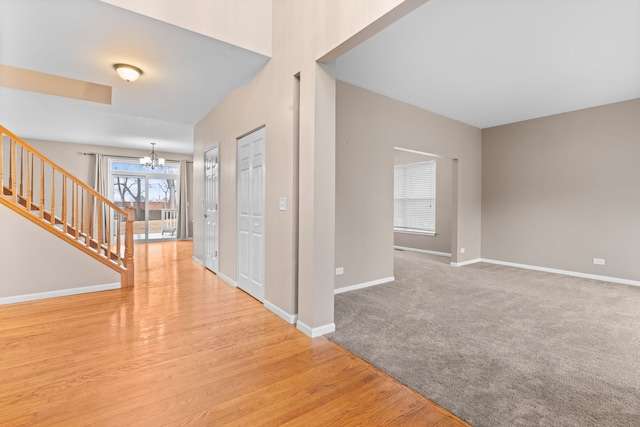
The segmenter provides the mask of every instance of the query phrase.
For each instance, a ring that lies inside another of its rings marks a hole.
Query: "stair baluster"
[[[47,158],[37,150],[2,126],[0,128],[0,203],[120,273],[122,287],[132,287],[134,283],[133,223],[135,215],[132,207],[121,208]],[[125,222],[124,235],[122,224],[123,218]]]

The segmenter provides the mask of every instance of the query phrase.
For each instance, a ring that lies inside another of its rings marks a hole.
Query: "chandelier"
[[[152,147],[152,152],[151,150],[150,156],[146,156],[139,159],[141,165],[145,167],[151,168],[152,170],[158,167],[163,167],[165,163],[165,158],[159,158],[155,151],[154,147],[157,143],[151,143]]]

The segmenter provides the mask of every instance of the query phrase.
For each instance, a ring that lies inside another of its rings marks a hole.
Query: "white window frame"
[[[436,236],[436,161],[428,161],[394,166],[394,232],[408,234],[414,234]]]

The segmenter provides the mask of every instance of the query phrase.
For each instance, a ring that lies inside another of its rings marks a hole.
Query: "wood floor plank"
[[[152,426],[161,425],[385,425],[462,426],[466,424],[342,348],[323,338],[311,339],[269,311],[247,294],[227,284],[191,260],[191,242],[168,242],[136,245],[136,286],[132,289],[115,290],[0,306],[0,426],[42,425]]]

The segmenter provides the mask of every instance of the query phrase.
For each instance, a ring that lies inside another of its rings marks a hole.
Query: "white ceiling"
[[[640,97],[640,0],[432,0],[339,58],[336,65],[338,79],[477,127],[483,128],[616,102]]]
[[[337,78],[440,114],[482,128],[640,97],[640,0],[432,0],[337,60]],[[268,61],[267,57],[95,0],[0,0],[0,63],[114,87],[112,103],[107,105],[0,87],[0,123],[21,137],[145,149],[154,141],[161,152],[192,153],[193,125],[234,89],[250,81]],[[126,83],[118,78],[111,65],[118,62],[133,63],[146,72],[136,83]]]
[[[193,149],[193,125],[234,89],[250,81],[268,61],[267,57],[95,0],[0,0],[0,64],[8,65],[105,85],[113,86],[112,105],[108,105],[0,87],[0,123],[21,137],[133,148],[150,149],[150,142],[157,142],[158,151],[182,153],[191,153]],[[144,75],[135,83],[126,83],[117,76],[111,65],[118,62],[130,63],[143,69]]]

